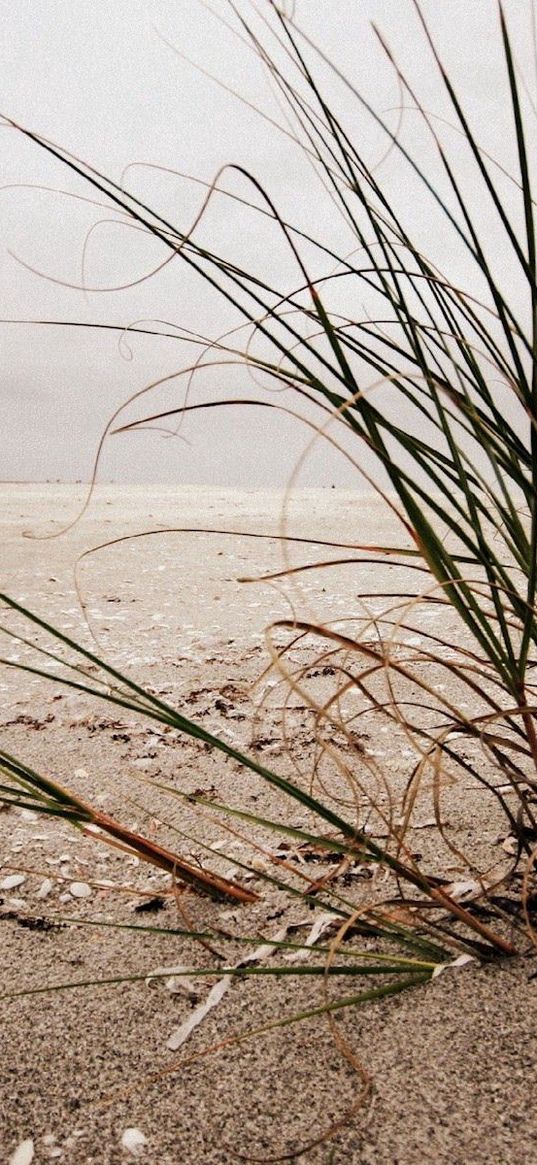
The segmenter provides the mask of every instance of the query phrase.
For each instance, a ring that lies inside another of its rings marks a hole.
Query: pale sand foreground
[[[322,1001],[322,987],[316,979],[237,980],[178,1055],[165,1047],[170,1034],[192,1012],[193,1000],[144,981],[8,1000],[2,1003],[0,1161],[6,1163],[20,1141],[33,1137],[36,1162],[114,1165],[134,1159],[121,1146],[122,1132],[134,1125],[148,1138],[142,1159],[149,1165],[229,1165],[238,1159],[270,1159],[307,1143],[351,1107],[359,1091],[358,1077],[339,1052],[325,1020],[309,1021],[201,1059],[151,1084],[147,1078],[233,1033]],[[274,571],[283,564],[279,542],[218,535],[169,533],[117,545],[84,560],[78,577],[92,627],[107,658],[216,733],[250,748],[281,773],[293,772],[278,733],[277,688],[252,686],[267,664],[262,635],[266,623],[296,611],[331,621],[352,614],[357,591],[396,590],[404,572],[372,565],[297,576],[303,589],[239,585],[236,578]],[[343,1014],[339,1027],[374,1079],[373,1100],[331,1141],[305,1152],[300,1161],[342,1165],[533,1165],[537,1159],[537,1114],[534,1101],[537,1001],[534,961],[485,968],[472,963],[404,996]],[[0,720],[4,747],[69,785],[194,860],[207,857],[200,843],[226,842],[209,864],[225,873],[244,853],[245,843],[220,831],[215,821],[156,791],[156,780],[175,782],[184,793],[202,790],[263,815],[301,823],[300,814],[238,766],[196,744],[164,736],[127,713],[5,667],[0,672]],[[191,940],[96,927],[28,929],[25,915],[185,927],[171,899],[158,914],[133,913],[142,893],[168,889],[168,879],[55,823],[12,811],[0,815],[0,881],[17,867],[28,871],[23,885],[2,893],[0,991],[84,979],[143,974],[163,965],[214,966],[211,954]],[[83,519],[63,537],[46,541],[22,537],[25,530],[40,536],[75,516],[83,487],[0,485],[1,588],[89,645],[73,581],[73,566],[81,551],[114,537],[154,527],[201,527],[278,534],[281,498],[254,491],[100,487]],[[336,490],[297,494],[289,509],[288,532],[325,540],[396,543],[402,535],[376,502]],[[310,922],[314,916],[298,901],[291,909],[280,891],[251,880],[263,899],[251,907],[230,907],[190,893],[183,899],[192,926],[274,935],[289,919]],[[466,791],[458,833],[485,856],[499,830],[479,794]],[[296,760],[309,760],[308,725],[295,710]],[[114,884],[79,900],[68,894],[71,883],[104,880]],[[293,564],[332,557],[326,548],[293,548]],[[397,773],[397,746],[379,735],[389,768]],[[264,687],[270,707],[253,722],[254,705]],[[431,829],[418,834],[420,849],[436,846]],[[200,999],[219,977],[196,981]],[[0,654],[26,656],[26,648],[7,645]],[[354,991],[354,981],[341,980],[336,994]],[[53,883],[47,898],[36,897],[46,878]]]

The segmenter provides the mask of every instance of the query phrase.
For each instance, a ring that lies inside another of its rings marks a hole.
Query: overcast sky
[[[222,165],[234,161],[258,176],[283,215],[346,251],[351,245],[306,160],[289,140],[194,65],[198,65],[281,122],[282,116],[262,67],[214,16],[230,17],[227,0],[41,0],[0,0],[1,33],[0,112],[63,146],[159,208],[182,229],[188,229],[201,205],[203,187],[166,169],[210,182]],[[140,278],[164,258],[160,244],[117,222],[117,215],[37,186],[93,196],[91,191],[14,130],[2,128],[0,134],[4,190],[0,191],[2,319],[7,320],[76,320],[127,325],[156,318],[213,338],[238,322],[227,306],[176,259],[159,274],[124,291],[83,291],[59,285],[27,270],[16,258],[58,281],[107,289]],[[101,432],[113,411],[153,379],[177,372],[191,361],[196,350],[178,340],[131,337],[129,351],[114,333],[3,322],[0,326],[2,458],[1,480],[88,479]],[[106,443],[99,472],[101,479],[282,486],[286,482],[309,435],[299,422],[262,410],[242,408],[196,414],[182,427],[183,440],[148,431],[112,437]],[[395,128],[400,97],[394,75],[370,27],[375,20],[415,84],[425,106],[440,115],[451,116],[411,0],[295,0],[296,20]],[[515,158],[495,0],[424,0],[422,7],[483,146],[513,170]],[[299,281],[287,249],[248,212],[221,195],[212,200],[196,237],[288,290]],[[432,207],[419,193],[394,151],[376,174],[399,204],[421,245],[458,280],[472,279],[450,236],[442,236]],[[318,71],[371,163],[383,157],[387,142],[319,62]],[[359,484],[352,467],[320,444],[307,457],[300,478],[302,485]],[[529,0],[507,0],[506,8],[523,77],[533,97],[535,90]],[[219,367],[194,380],[192,400],[254,394],[246,371]],[[151,408],[170,407],[181,399],[182,380],[155,394]],[[419,151],[422,131],[415,113],[408,112],[403,123],[407,140]],[[238,175],[226,175],[225,188],[247,198],[253,193]],[[484,223],[494,252],[496,226]],[[124,418],[140,415],[132,405]],[[449,146],[457,152],[453,130]]]

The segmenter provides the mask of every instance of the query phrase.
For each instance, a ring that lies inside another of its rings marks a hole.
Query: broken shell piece
[[[22,874],[13,874],[5,877],[0,883],[0,890],[10,890],[20,886],[26,881],[26,876]]]
[[[53,881],[49,878],[45,878],[42,882],[35,896],[39,899],[43,899],[47,897],[53,889],[54,885]]]
[[[479,961],[473,956],[464,954],[460,956],[452,962],[448,963],[438,964],[435,968],[432,975],[432,979],[435,979],[440,976],[443,972],[452,968],[459,968],[467,965],[470,963],[476,963]]]
[[[196,1002],[198,998],[198,989],[195,983],[190,978],[173,975],[165,981],[165,988],[172,994],[185,994],[192,1002]]]
[[[121,1145],[132,1157],[141,1157],[144,1153],[147,1142],[145,1135],[138,1129],[134,1127],[130,1127],[125,1129],[121,1137]]]
[[[90,885],[84,882],[72,882],[69,887],[69,891],[72,896],[80,899],[90,897],[92,894],[92,889]]]
[[[165,988],[172,994],[185,994],[192,1000],[197,1000],[199,992],[199,988],[195,981],[186,974],[187,968],[181,964],[176,966],[164,966],[156,968],[147,978],[146,982],[149,986],[153,985],[156,981],[167,975],[170,976],[165,979]]]
[[[461,881],[457,881],[449,884],[442,887],[443,891],[451,897],[456,902],[465,900],[469,900],[484,893],[484,887],[482,882],[472,879]]]
[[[34,1144],[33,1139],[29,1138],[21,1142],[9,1159],[8,1165],[30,1165],[34,1158]]]

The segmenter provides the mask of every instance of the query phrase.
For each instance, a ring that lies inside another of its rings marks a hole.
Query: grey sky
[[[210,181],[224,163],[235,161],[260,177],[282,214],[347,250],[350,245],[308,166],[293,145],[174,51],[166,40],[281,121],[280,112],[261,68],[199,0],[0,0],[1,33],[0,112],[56,141],[118,181],[129,163],[150,162]],[[159,244],[111,221],[110,213],[52,193],[20,188],[0,192],[2,317],[6,319],[71,319],[122,324],[157,317],[214,337],[237,322],[231,311],[176,259],[160,275],[122,292],[85,292],[58,286],[24,269],[9,252],[54,278],[81,284],[84,241],[86,286],[107,287],[137,279],[163,259]],[[1,479],[87,479],[101,432],[113,410],[152,379],[170,374],[191,361],[194,349],[174,341],[131,338],[132,360],[125,360],[116,334],[0,324],[2,448]],[[102,478],[263,485],[284,485],[309,435],[297,422],[251,408],[196,414],[181,430],[188,443],[147,431],[109,439],[100,469]],[[395,127],[400,93],[369,24],[377,22],[429,110],[450,114],[410,0],[296,0],[296,19]],[[483,145],[514,171],[515,151],[509,119],[495,0],[424,0],[422,8]],[[196,237],[257,270],[287,290],[300,281],[284,244],[266,236],[251,215],[220,196],[213,199]],[[394,153],[378,172],[423,247],[458,280],[469,277],[465,257],[439,229],[433,210],[420,195]],[[1,129],[3,183],[41,184],[91,196],[91,191],[12,130]],[[172,175],[137,166],[126,177],[133,190],[186,229],[198,211],[204,188]],[[507,0],[506,7],[521,69],[535,95],[529,0]],[[307,459],[300,480],[304,484],[355,484],[355,473],[321,445]],[[245,371],[218,368],[194,381],[194,399],[253,393]],[[370,160],[381,157],[386,144],[339,87],[334,97]],[[415,113],[405,116],[406,139],[420,150],[422,131]],[[180,398],[176,384],[154,396],[154,408],[170,407]],[[228,175],[226,187],[247,198],[252,194],[242,178]],[[213,11],[225,18],[229,10],[226,0],[209,0]],[[482,223],[494,250],[495,222]],[[456,137],[446,130],[451,149],[457,154]],[[133,405],[125,418],[137,415]]]

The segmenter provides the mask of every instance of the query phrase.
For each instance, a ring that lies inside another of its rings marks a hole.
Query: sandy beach
[[[274,1029],[238,1045],[199,1054],[236,1034],[323,1003],[323,981],[312,977],[245,977],[234,980],[178,1052],[169,1047],[170,1038],[218,984],[221,950],[182,935],[118,928],[111,924],[232,933],[225,960],[244,958],[241,936],[305,940],[322,911],[255,875],[277,871],[275,835],[184,799],[193,794],[305,830],[311,823],[308,812],[216,750],[77,691],[11,667],[0,668],[0,720],[4,749],[185,858],[240,881],[258,896],[250,906],[212,900],[192,890],[176,896],[169,876],[61,823],[18,807],[0,813],[0,900],[0,992],[122,977],[124,981],[12,998],[2,1001],[0,1159],[7,1163],[23,1141],[32,1140],[35,1163],[57,1160],[68,1165],[123,1165],[138,1156],[149,1165],[230,1165],[238,1160],[271,1160],[301,1150],[340,1120],[342,1128],[298,1157],[309,1165],[533,1165],[537,1158],[537,1118],[532,1092],[537,1054],[537,980],[532,957],[452,968],[409,993],[338,1013],[333,1030],[325,1016]],[[325,543],[401,545],[402,532],[393,514],[374,497],[336,490],[299,490],[286,500],[271,491],[98,485],[84,514],[84,486],[3,484],[0,488],[2,590],[221,738],[307,786],[317,758],[311,711],[296,690],[289,699],[273,670],[265,635],[266,625],[295,616],[345,631],[377,609],[375,595],[409,590],[409,572],[402,567],[350,561],[357,553]],[[502,861],[501,821],[480,787],[447,787],[446,808],[456,845],[484,868]],[[408,741],[370,714],[360,718],[360,746],[402,791],[411,760]],[[431,805],[417,805],[410,836],[425,863],[448,879],[469,877],[465,862],[443,845],[431,823]],[[299,641],[291,650],[289,668],[301,669],[321,701],[329,698],[330,661],[314,665],[323,648]],[[212,973],[183,985],[151,971],[174,967],[207,968]],[[3,636],[2,654],[11,663],[36,661],[32,647]],[[265,581],[241,581],[331,558],[339,564]],[[382,897],[382,886],[360,870],[348,893]],[[343,976],[326,987],[330,999],[356,992],[356,980]],[[402,643],[420,640],[419,608],[401,629]],[[357,1106],[362,1082],[353,1057],[372,1077],[371,1095]],[[454,615],[438,615],[446,640],[459,635]],[[317,793],[332,775],[325,757],[316,774]],[[313,870],[291,853],[299,879]],[[289,632],[280,628],[270,640],[278,648]],[[313,540],[309,543],[280,541],[281,534]],[[139,1129],[143,1142],[124,1135]]]

